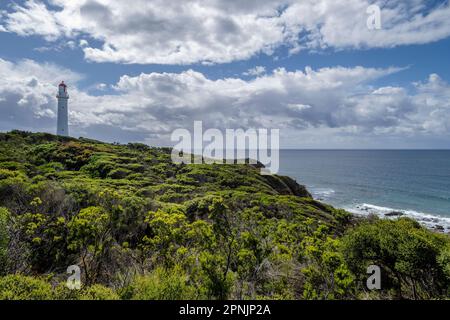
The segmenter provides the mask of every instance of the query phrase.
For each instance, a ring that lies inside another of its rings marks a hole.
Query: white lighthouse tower
[[[68,123],[68,102],[69,96],[67,92],[67,87],[63,80],[58,87],[58,95],[56,96],[58,100],[57,126],[57,135],[65,136],[69,136]]]

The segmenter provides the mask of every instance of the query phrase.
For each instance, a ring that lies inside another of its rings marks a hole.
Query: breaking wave
[[[319,200],[325,198],[327,198],[331,196],[335,193],[335,190],[328,188],[310,188],[312,194],[314,198]]]
[[[350,212],[357,215],[376,215],[383,218],[389,218],[391,219],[401,217],[408,217],[413,219],[417,221],[426,227],[448,233],[450,232],[450,218],[446,217],[443,217],[431,214],[419,212],[412,210],[395,209],[387,207],[378,206],[364,203],[365,204],[358,204],[354,206],[343,208]]]

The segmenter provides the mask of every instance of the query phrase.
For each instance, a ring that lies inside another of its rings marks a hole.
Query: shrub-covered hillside
[[[259,175],[258,168],[248,165],[178,165],[171,162],[170,149],[149,147],[142,144],[116,145],[81,138],[77,139],[15,131],[0,134],[0,299],[292,299],[447,298],[450,288],[450,242],[448,236],[432,233],[411,220],[383,221],[375,219],[356,221],[346,212],[313,200],[305,188],[288,177]],[[366,288],[366,268],[373,263],[382,268],[382,290],[370,291]],[[78,264],[82,271],[82,289],[70,290],[66,287],[67,267]]]

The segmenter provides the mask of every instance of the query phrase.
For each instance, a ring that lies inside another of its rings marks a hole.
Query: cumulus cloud
[[[247,71],[242,74],[245,76],[259,76],[265,73],[266,72],[266,68],[263,66],[256,66],[256,67],[248,69]]]
[[[436,74],[432,74],[428,79],[413,84],[413,93],[402,87],[373,87],[373,81],[403,69],[397,68],[380,69],[359,67],[349,68],[339,67],[290,71],[278,69],[248,80],[230,78],[213,80],[194,70],[190,70],[179,73],[143,73],[137,76],[124,75],[112,86],[113,94],[92,95],[76,86],[82,76],[69,70],[50,64],[39,64],[30,60],[23,60],[16,63],[0,59],[0,73],[5,76],[0,79],[0,130],[22,129],[54,132],[55,126],[56,102],[55,93],[60,74],[65,74],[70,96],[69,104],[71,133],[80,136],[89,136],[110,141],[142,141],[153,144],[168,145],[171,132],[177,128],[191,129],[194,120],[202,120],[205,127],[222,129],[229,128],[281,128],[282,146],[307,147],[326,147],[332,140],[335,148],[352,142],[350,147],[360,145],[368,147],[366,139],[380,141],[385,138],[400,137],[405,141],[414,141],[418,138],[445,137],[450,133],[450,85]]]
[[[433,133],[448,136],[450,129],[450,85],[436,74],[431,74],[427,81],[421,82],[415,84],[418,91],[416,98],[416,102],[419,107],[418,111],[411,117],[415,124],[409,131],[418,131],[426,133]]]
[[[62,34],[63,26],[59,24],[54,12],[48,9],[44,2],[30,0],[32,1],[26,1],[23,6],[16,4],[12,5],[13,12],[4,13],[5,18],[3,18],[6,22],[2,29],[19,34],[22,36],[38,35],[43,36],[46,40],[51,41],[58,39]]]
[[[292,54],[303,50],[363,48],[391,47],[410,44],[421,44],[436,41],[450,36],[450,7],[448,2],[433,6],[426,0],[375,1],[363,0],[336,1],[332,0],[250,0],[246,1],[230,0],[184,0],[174,1],[152,0],[135,0],[131,7],[127,1],[99,0],[82,0],[78,1],[50,0],[51,7],[38,0],[28,0],[23,4],[12,5],[0,25],[0,31],[14,32],[22,36],[39,35],[50,41],[65,38],[82,38],[80,44],[87,60],[99,62],[177,64],[208,63],[222,63],[247,59],[259,53],[272,54],[277,48],[287,47]],[[381,7],[382,30],[368,30],[366,23],[368,16],[366,10],[373,2]]]
[[[16,63],[0,59],[0,98],[0,130],[20,129],[37,130],[50,130],[54,127],[55,110],[55,89],[60,80],[59,75],[64,74],[66,79],[71,82],[76,82],[80,80],[82,76],[67,69],[49,63],[39,64],[31,60],[22,60]]]

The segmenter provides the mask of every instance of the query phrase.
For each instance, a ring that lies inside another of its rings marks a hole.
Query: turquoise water
[[[450,230],[450,150],[394,150],[351,150],[280,150],[280,174],[291,176],[300,183],[306,185],[315,198],[358,214],[367,214],[371,213],[383,216],[394,211],[410,216],[424,224],[433,227],[438,225]]]

